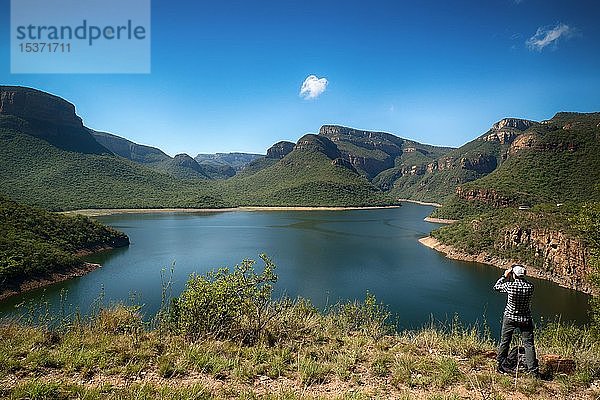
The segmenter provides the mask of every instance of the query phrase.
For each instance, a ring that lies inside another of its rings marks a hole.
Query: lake
[[[439,226],[422,220],[432,212],[432,207],[406,203],[402,207],[391,209],[328,211],[241,211],[194,213],[125,214],[99,217],[100,221],[128,234],[132,243],[129,247],[104,252],[88,257],[88,261],[104,265],[85,276],[20,295],[0,303],[0,316],[14,315],[17,304],[48,302],[55,313],[60,306],[88,313],[95,300],[102,296],[105,302],[132,300],[142,305],[147,316],[157,311],[161,300],[161,272],[174,264],[173,292],[176,296],[184,287],[187,277],[192,273],[202,273],[216,267],[233,266],[245,258],[256,259],[258,269],[262,265],[258,255],[265,252],[276,264],[279,278],[276,288],[277,295],[300,296],[308,298],[318,307],[325,307],[340,300],[363,299],[367,290],[389,306],[402,328],[416,328],[435,320],[449,322],[456,313],[463,323],[469,324],[487,319],[493,333],[497,333],[506,296],[493,291],[492,286],[503,271],[486,265],[449,260],[442,255],[422,245],[417,240]],[[541,280],[531,279],[536,286],[533,305],[536,321],[553,319],[558,316],[564,321],[571,321],[581,324],[588,321],[588,296]],[[60,301],[61,293],[66,293],[66,300]]]

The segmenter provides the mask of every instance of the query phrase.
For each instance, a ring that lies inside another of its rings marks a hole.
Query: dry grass
[[[210,338],[194,340],[159,329],[148,329],[135,309],[120,306],[101,310],[95,318],[53,331],[43,327],[4,324],[0,330],[0,398],[60,399],[64,398],[109,399],[168,398],[307,399],[328,398],[351,399],[384,398],[405,399],[456,399],[595,398],[598,394],[598,365],[600,358],[600,340],[589,330],[560,326],[550,327],[539,335],[538,346],[542,352],[550,351],[576,358],[579,367],[573,376],[558,376],[550,383],[523,376],[515,383],[513,378],[495,374],[493,360],[488,357],[495,345],[477,330],[456,325],[447,328],[430,326],[417,331],[390,333],[389,328],[367,318],[360,326],[348,324],[348,315],[337,311],[323,315],[301,300],[283,308],[284,312],[270,324],[270,331],[263,341],[251,345],[236,341]],[[284,339],[273,340],[273,335],[279,335]],[[356,304],[348,309],[357,313]]]

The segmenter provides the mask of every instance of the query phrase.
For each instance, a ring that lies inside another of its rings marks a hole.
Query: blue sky
[[[600,111],[600,3],[596,1],[535,1],[531,0],[465,1],[293,1],[208,1],[153,1],[151,35],[152,61],[150,74],[11,74],[9,55],[9,0],[0,0],[0,84],[29,86],[54,93],[74,103],[87,126],[161,148],[170,154],[232,151],[263,152],[277,140],[296,140],[306,132],[317,132],[322,124],[335,123],[364,129],[385,131],[426,143],[459,146],[487,130],[492,123],[506,116],[543,120],[560,111]],[[313,92],[300,96],[301,85],[310,74],[328,81],[314,81]]]

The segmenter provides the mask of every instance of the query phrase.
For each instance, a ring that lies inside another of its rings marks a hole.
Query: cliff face
[[[98,142],[114,153],[120,156],[136,162],[145,164],[158,162],[166,160],[170,158],[169,156],[159,149],[150,146],[140,145],[121,137],[104,132],[99,132],[90,130],[90,132]]]
[[[36,120],[58,125],[74,127],[83,127],[82,119],[76,115],[74,105],[61,98],[33,89],[9,86],[0,86],[0,115],[13,115],[28,120]]]
[[[13,86],[0,86],[0,124],[7,120],[11,128],[45,140],[55,146],[64,150],[84,153],[107,154],[111,152],[96,141],[83,125],[81,118],[76,115],[74,105],[56,96],[33,89]]]
[[[350,162],[343,158],[337,158],[331,161],[332,165],[340,166],[346,168],[355,173],[359,173],[358,172],[355,168]]]
[[[387,169],[394,167],[395,158],[403,153],[402,147],[404,143],[403,139],[387,133],[360,130],[336,125],[325,125],[320,128],[319,136],[326,137],[336,144],[340,150],[342,158],[349,162],[357,171],[360,171],[370,179]]]
[[[591,272],[589,264],[589,251],[580,240],[570,237],[562,232],[549,229],[533,229],[518,227],[514,227],[506,230],[502,241],[498,242],[495,246],[498,251],[504,252],[524,247],[530,250],[541,267],[536,269],[538,276],[558,283],[563,286],[582,291],[590,292],[592,288],[586,278]]]
[[[285,157],[285,156],[293,151],[295,144],[291,142],[285,141],[281,141],[271,146],[267,151],[266,158],[281,159]]]
[[[513,200],[504,196],[495,190],[494,189],[476,188],[465,188],[458,186],[455,192],[458,198],[469,201],[479,201],[497,207],[506,207],[511,205],[515,205]]]
[[[492,125],[489,131],[479,138],[485,141],[499,142],[500,144],[507,145],[513,142],[514,139],[522,132],[534,125],[534,121],[512,118],[505,118]]]

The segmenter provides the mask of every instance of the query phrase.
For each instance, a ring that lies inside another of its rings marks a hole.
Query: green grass
[[[600,375],[600,338],[591,329],[560,325],[549,325],[538,331],[536,343],[540,354],[552,352],[577,360],[577,372],[573,375],[556,378],[554,382],[546,383],[522,376],[515,387],[511,379],[507,382],[494,372],[495,361],[484,355],[495,349],[495,343],[476,328],[432,326],[410,331],[392,332],[376,339],[360,324],[350,330],[341,329],[340,314],[315,312],[305,319],[305,301],[296,301],[291,308],[297,308],[295,325],[304,328],[294,337],[285,336],[273,343],[266,341],[249,345],[236,340],[205,337],[192,340],[164,329],[150,328],[135,310],[121,306],[101,310],[102,315],[70,323],[51,332],[48,328],[5,323],[0,326],[0,374],[1,398],[60,398],[124,398],[144,396],[155,398],[182,397],[198,395],[211,398],[243,398],[264,398],[257,389],[257,382],[274,385],[271,395],[283,390],[287,394],[283,398],[342,398],[359,393],[390,393],[399,398],[404,395],[446,396],[458,389],[543,397],[560,389],[564,395],[573,395],[588,389]],[[323,389],[332,384],[337,389],[329,394]],[[274,326],[285,322],[275,321]]]

